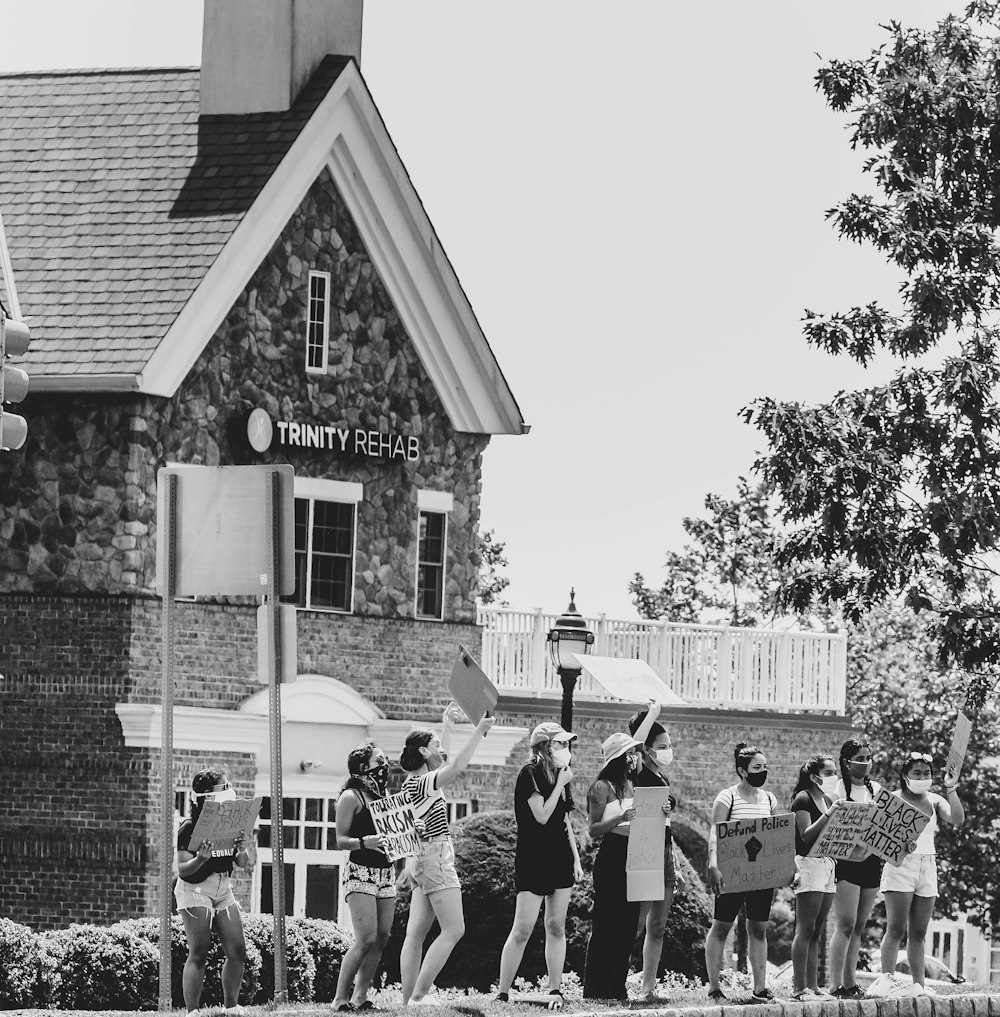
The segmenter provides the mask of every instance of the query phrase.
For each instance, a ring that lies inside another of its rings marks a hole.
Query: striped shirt
[[[407,801],[413,808],[415,817],[423,821],[425,825],[424,840],[449,834],[446,800],[443,793],[436,785],[436,772],[431,772],[420,775],[412,775],[406,778],[400,791],[406,796]]]
[[[725,821],[748,820],[770,816],[777,803],[775,796],[769,791],[758,791],[758,800],[754,802],[748,801],[742,797],[738,784],[731,787],[723,789],[715,799],[715,804],[723,803],[729,812]]]

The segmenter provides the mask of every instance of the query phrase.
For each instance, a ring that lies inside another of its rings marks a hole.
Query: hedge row
[[[123,921],[111,926],[73,925],[66,929],[37,934],[7,919],[0,919],[0,1009],[41,1007],[54,1009],[121,1010],[156,1009],[158,1002],[159,966],[159,919],[150,917]],[[353,939],[335,923],[313,919],[288,919],[286,925],[289,998],[296,1001],[332,1002],[343,956]],[[246,1004],[271,1002],[274,991],[271,916],[243,915],[248,950],[240,1000]],[[173,1006],[183,1006],[182,973],[188,949],[181,919],[174,914],[171,924],[172,988]],[[223,955],[214,937],[206,972],[203,1005],[222,1003],[221,970]]]
[[[37,934],[8,920],[0,919],[0,1009],[37,1006],[58,1009],[154,1009],[158,1003],[159,926],[156,918],[141,918],[106,927],[75,925],[67,929]],[[498,977],[500,951],[512,925],[516,897],[513,868],[516,831],[513,812],[475,814],[454,825],[457,870],[462,880],[467,932],[438,978],[438,985],[488,990]],[[342,958],[352,938],[332,921],[287,919],[289,996],[292,1001],[332,1001]],[[709,900],[698,876],[684,859],[687,890],[674,904],[665,939],[661,968],[694,978],[705,978],[703,943],[710,920]],[[240,999],[245,1004],[269,1002],[273,997],[272,917],[243,915],[247,944],[247,961]],[[591,874],[597,845],[591,844],[581,824],[578,830],[585,879],[572,890],[567,920],[567,970],[582,974],[590,928],[592,900]],[[409,912],[409,894],[404,892],[397,903],[392,934],[376,979],[393,983],[399,981],[399,956]],[[171,938],[174,1006],[182,1006],[181,977],[187,951],[182,922],[173,916]],[[545,970],[543,926],[539,919],[518,974],[534,982]],[[221,951],[214,936],[202,1001],[206,1006],[221,1002]],[[641,940],[634,953],[635,967],[641,968]]]

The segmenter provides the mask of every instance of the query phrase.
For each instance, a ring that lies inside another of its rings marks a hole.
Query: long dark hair
[[[852,782],[848,763],[851,757],[863,750],[867,750],[871,755],[871,745],[862,739],[852,738],[844,742],[839,752],[839,766],[847,800],[852,800]],[[869,770],[864,779],[865,785],[873,801],[875,796]]]
[[[925,750],[923,751],[914,750],[910,752],[904,760],[899,769],[900,789],[910,790],[908,783],[903,780],[908,777],[909,772],[917,762],[926,762],[931,768],[931,776],[933,779],[934,771],[933,755]]]
[[[827,761],[832,761],[832,756],[817,754],[808,759],[800,768],[798,779],[791,795],[791,802],[795,799],[797,795],[803,791],[808,791],[816,787],[811,778],[818,775]]]
[[[734,751],[734,760],[736,769],[738,774],[740,768],[747,769],[754,756],[759,754],[763,755],[762,751],[754,745],[743,742],[739,742]]]
[[[360,778],[367,769],[373,754],[377,747],[375,741],[369,740],[355,747],[348,755],[347,760],[349,776],[341,790],[362,791],[373,795],[372,787]]]
[[[626,752],[610,761],[602,768],[588,792],[588,803],[598,783],[603,780],[610,784],[618,800],[622,801],[626,796],[628,777],[629,753]]]
[[[434,732],[429,729],[419,729],[412,732],[406,737],[400,760],[401,768],[408,771],[415,771],[427,761],[418,750],[428,745],[434,736]]]

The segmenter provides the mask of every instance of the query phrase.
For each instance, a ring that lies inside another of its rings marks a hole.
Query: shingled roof
[[[30,366],[33,380],[120,376],[137,376],[237,226],[349,60],[328,56],[288,112],[199,118],[199,73],[197,69],[108,70],[0,75],[0,200],[21,310],[32,331]]]

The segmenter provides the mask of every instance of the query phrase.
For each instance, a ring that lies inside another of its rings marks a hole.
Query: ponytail
[[[434,735],[430,729],[418,729],[410,733],[406,738],[400,761],[401,768],[407,771],[414,771],[425,763],[425,759],[418,749],[428,746]]]

